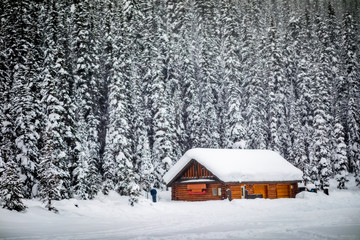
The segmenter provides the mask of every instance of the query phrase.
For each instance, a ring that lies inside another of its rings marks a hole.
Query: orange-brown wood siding
[[[221,200],[222,199],[227,199],[226,190],[231,189],[232,199],[241,199],[241,186],[245,186],[245,187],[249,194],[263,194],[264,198],[274,199],[278,198],[278,188],[279,184],[283,189],[285,185],[288,187],[290,195],[287,197],[295,198],[298,191],[298,183],[285,183],[255,184],[223,184],[219,182],[214,183],[206,183],[206,194],[194,195],[189,194],[189,190],[187,188],[187,184],[182,184],[176,183],[172,184],[172,200],[191,201]],[[212,196],[212,188],[221,188],[221,196]]]
[[[262,194],[263,196],[263,198],[268,198],[268,188],[267,184],[254,184],[254,194]]]
[[[277,198],[289,198],[291,195],[291,189],[290,184],[277,184]]]
[[[278,184],[277,185],[277,197],[275,198],[295,198],[297,193],[298,193],[298,184],[296,183],[280,183]]]
[[[193,162],[193,164],[189,166],[189,168],[185,170],[181,177],[180,178],[181,180],[192,179],[210,178],[215,177],[207,169],[200,164],[196,162]]]
[[[229,184],[230,191],[231,189],[232,199],[241,199],[242,197],[241,187],[245,184],[231,184],[230,186]]]
[[[273,183],[269,184],[245,184],[248,194],[264,194],[265,191],[266,193],[266,197],[265,198],[273,199],[277,199],[278,198],[277,187],[279,185],[287,185],[290,190],[290,194],[291,193],[288,197],[295,198],[296,195],[298,191],[298,184],[296,183],[283,183],[275,184],[277,183]],[[255,192],[255,187],[254,187],[255,185],[257,189]]]
[[[268,184],[268,192],[267,192],[268,194],[267,198],[271,199],[275,199],[277,198],[276,191],[276,184]]]
[[[248,194],[254,194],[254,191],[253,184],[246,184],[246,189],[248,192]]]
[[[225,189],[224,188],[223,184],[219,183],[207,183],[206,185],[205,194],[194,194],[196,195],[189,194],[189,190],[187,188],[187,184],[173,184],[172,187],[172,200],[189,201],[198,201],[215,200],[219,200],[223,199]],[[217,196],[213,196],[212,188],[217,188],[217,193],[219,188],[221,188],[221,196],[215,195]]]

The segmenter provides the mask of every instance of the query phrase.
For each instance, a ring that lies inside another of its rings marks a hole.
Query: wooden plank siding
[[[220,200],[224,199],[225,189],[224,184],[220,183],[207,183],[206,186],[206,190],[205,188],[206,193],[204,194],[195,195],[189,194],[189,190],[187,188],[187,184],[173,184],[172,187],[172,200],[187,201],[197,201],[216,200]],[[221,194],[219,197],[218,195],[214,196],[213,194],[213,190],[215,187],[217,193],[219,188],[221,188]]]
[[[289,184],[277,184],[277,198],[289,198],[291,195],[291,185]]]
[[[193,161],[191,165],[185,170],[180,178],[182,180],[195,179],[199,179],[203,178],[206,179],[210,179],[214,177],[214,175],[203,166],[197,162],[195,161]]]
[[[255,184],[253,185],[254,191],[253,189],[254,193],[255,194],[262,194],[263,198],[268,198],[268,188],[267,184]]]
[[[206,193],[199,195],[193,195],[189,194],[189,189],[186,187],[189,185],[182,183],[172,183],[172,200],[191,201],[219,200],[227,198],[226,190],[229,189],[231,190],[232,199],[242,199],[241,187],[244,185],[249,194],[263,194],[263,198],[275,199],[287,197],[288,198],[295,198],[298,191],[297,183],[271,183],[267,184],[263,183],[254,183],[248,184],[234,183],[228,184],[226,183],[216,182],[214,183],[206,183]],[[212,189],[215,188],[221,188],[221,196],[213,196]],[[283,192],[285,188],[288,189],[287,195]]]
[[[231,184],[230,186],[229,184],[227,188],[230,188],[232,196],[232,199],[241,199],[242,197],[242,192],[241,187],[245,185],[243,184]]]

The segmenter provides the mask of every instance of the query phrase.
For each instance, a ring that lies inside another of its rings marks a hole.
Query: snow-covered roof
[[[262,181],[301,181],[303,174],[301,170],[297,168],[287,161],[279,154],[276,152],[268,150],[260,150],[228,149],[216,149],[196,148],[187,151],[180,159],[163,177],[164,181],[168,184],[178,175],[191,160],[195,160],[198,162],[211,172],[222,181],[227,182],[249,182],[253,181],[257,182]]]

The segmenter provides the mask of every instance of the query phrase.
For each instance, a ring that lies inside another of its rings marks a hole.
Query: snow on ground
[[[330,197],[320,193],[300,193],[296,199],[281,199],[273,200],[265,199],[222,201],[192,202],[180,202],[170,201],[170,192],[161,192],[159,202],[153,203],[148,199],[144,198],[134,207],[129,206],[127,198],[118,196],[115,192],[107,196],[100,195],[95,200],[85,201],[72,199],[59,201],[55,204],[60,212],[56,214],[47,211],[40,202],[32,200],[26,201],[28,208],[26,213],[13,212],[0,208],[0,239],[136,239],[252,239],[360,239],[360,190],[352,185],[348,190],[342,190],[330,189]],[[332,186],[337,185],[333,181]]]

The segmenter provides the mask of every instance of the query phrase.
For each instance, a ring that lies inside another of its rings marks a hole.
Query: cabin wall
[[[215,183],[206,183],[206,185],[205,194],[189,194],[189,190],[187,188],[187,184],[180,183],[176,183],[172,184],[172,200],[185,201],[197,201],[216,200],[220,200],[224,199],[224,196],[226,196],[225,189],[225,185],[221,183],[217,182]],[[213,193],[213,189],[216,189],[217,193],[219,188],[221,188],[221,193],[220,197],[219,195],[214,196]]]
[[[245,185],[245,187],[248,192],[248,194],[263,194],[263,198],[275,199],[284,197],[289,198],[295,198],[295,197],[298,192],[298,184],[296,183],[251,183],[245,184],[236,183],[232,184],[226,184],[226,189],[230,189],[232,193],[232,199],[240,199],[244,198],[242,196],[241,187]]]
[[[253,184],[246,184],[246,188],[248,192],[248,194],[263,194],[263,198],[275,199],[284,197],[289,198],[295,198],[295,197],[298,192],[298,184],[296,183],[271,183],[269,184],[255,183]]]
[[[263,198],[273,199],[282,198],[294,198],[298,192],[298,183],[252,183],[242,184],[240,183],[224,184],[220,182],[215,183],[207,183],[205,188],[206,193],[204,194],[195,195],[189,194],[189,190],[187,190],[187,184],[181,183],[174,183],[172,186],[172,200],[187,201],[195,201],[218,200],[227,199],[227,190],[230,189],[232,199],[242,199],[241,187],[245,185],[245,187],[249,194],[263,194]],[[212,190],[212,189],[216,189],[221,188],[221,196],[214,196]]]
[[[243,184],[230,184],[232,185],[227,185],[227,189],[230,189],[231,191],[231,195],[232,199],[240,199],[242,198],[242,194],[241,191],[242,191],[241,187],[245,185]]]

